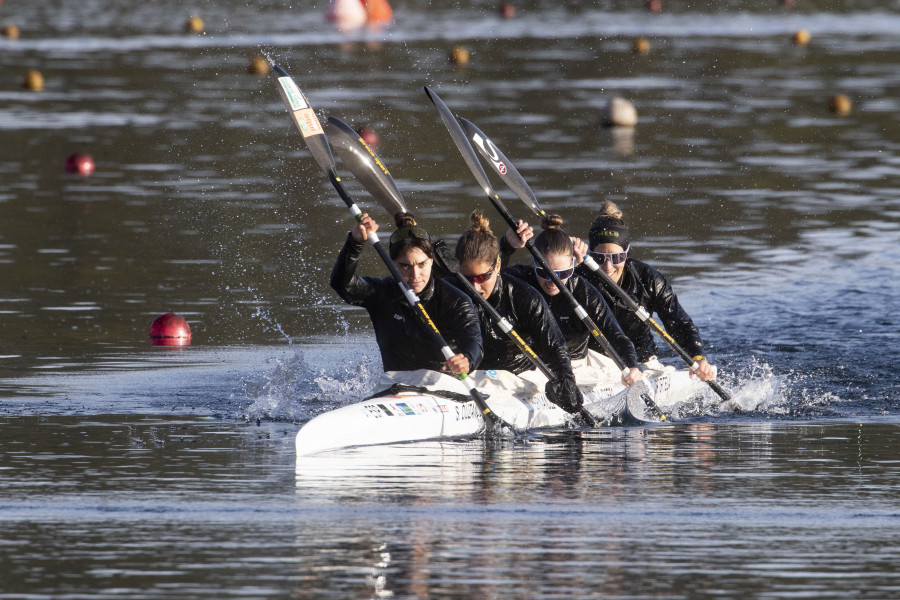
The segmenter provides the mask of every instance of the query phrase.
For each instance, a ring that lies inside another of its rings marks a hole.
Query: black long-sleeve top
[[[661,273],[642,261],[627,258],[620,287],[651,315],[657,314],[662,324],[675,341],[692,356],[702,355],[704,350],[698,329],[680,304],[672,287]],[[657,354],[658,350],[650,326],[639,318],[612,290],[601,277],[582,264],[577,267],[576,272],[595,285],[601,292],[611,308],[622,329],[635,346],[639,358],[642,362]]]
[[[332,270],[330,285],[347,303],[365,308],[371,317],[385,372],[424,369],[440,371],[446,361],[428,326],[421,319],[418,312],[409,306],[394,278],[361,277],[354,274],[363,246],[349,235]],[[481,329],[476,311],[470,298],[463,292],[432,276],[426,287],[418,296],[424,308],[450,347],[466,356],[473,371],[480,364],[483,355]]]
[[[523,340],[547,365],[557,378],[574,378],[566,341],[541,293],[526,283],[510,275],[498,275],[494,288],[486,300],[496,311],[510,323]],[[475,306],[480,318],[484,348],[484,357],[480,365],[481,369],[507,370],[516,374],[536,368],[510,337],[502,331],[488,312],[476,301]],[[463,285],[454,277],[444,279],[463,290]]]
[[[529,265],[514,265],[506,268],[501,272],[505,275],[511,275],[520,279],[535,288],[542,296],[550,308],[566,340],[571,359],[579,359],[585,356],[589,347],[605,355],[604,349],[594,338],[576,314],[570,301],[561,292],[552,296],[545,294],[538,283],[533,267]],[[619,355],[627,367],[637,367],[638,361],[634,346],[619,326],[601,293],[587,281],[578,275],[574,275],[563,283],[595,322],[600,331]]]

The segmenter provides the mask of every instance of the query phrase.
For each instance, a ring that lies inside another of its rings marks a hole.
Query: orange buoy
[[[636,54],[645,55],[649,53],[651,48],[651,45],[648,39],[643,37],[638,37],[633,40],[632,47],[633,53]]]
[[[29,90],[38,92],[44,90],[44,78],[40,71],[34,70],[29,70],[26,74],[23,80],[23,87]]]
[[[805,29],[801,29],[794,33],[792,37],[793,43],[797,45],[803,46],[807,45],[810,41],[811,37],[809,32]]]
[[[369,24],[382,24],[390,22],[393,17],[392,9],[387,0],[362,0],[367,13],[367,19]]]
[[[450,62],[461,65],[464,65],[468,63],[470,58],[470,53],[465,47],[461,46],[456,46],[450,51],[449,58]]]
[[[185,24],[185,31],[188,33],[203,33],[204,29],[204,23],[202,19],[198,16],[194,15],[189,18]]]
[[[268,75],[270,71],[270,62],[260,55],[252,59],[248,66],[248,73],[263,76]]]
[[[89,154],[79,153],[75,153],[68,157],[65,167],[67,172],[85,176],[91,175],[95,169],[95,164],[93,159]]]
[[[852,101],[845,95],[839,94],[832,97],[829,102],[829,108],[831,112],[839,116],[845,116],[851,113],[852,107]]]
[[[162,315],[153,321],[150,328],[149,333],[151,344],[165,346],[181,346],[190,345],[191,341],[191,330],[186,320],[181,316],[170,312]]]
[[[662,10],[662,4],[661,0],[647,0],[646,7],[649,12],[656,13],[660,13]]]
[[[19,29],[16,25],[12,24],[8,24],[2,28],[2,35],[7,38],[13,40],[18,39],[20,33]]]

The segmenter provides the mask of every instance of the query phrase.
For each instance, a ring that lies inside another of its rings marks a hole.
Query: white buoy
[[[368,22],[368,13],[363,3],[359,0],[331,0],[325,14],[326,19],[330,22],[334,22],[340,28],[344,29],[362,27]]]
[[[611,127],[634,127],[637,123],[638,118],[636,109],[632,103],[625,99],[620,97],[615,97],[608,102],[602,113],[602,122],[604,126]]]

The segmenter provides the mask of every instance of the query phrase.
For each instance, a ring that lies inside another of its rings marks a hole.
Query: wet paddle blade
[[[305,96],[291,77],[279,66],[273,64],[273,68],[278,75],[279,93],[288,111],[301,134],[315,160],[328,177],[336,177],[336,166],[324,131],[314,111]]]
[[[435,92],[425,85],[424,90],[436,107],[454,142],[460,151],[466,163],[478,182],[489,197],[496,197],[486,173],[478,160],[477,156],[456,119],[447,106]]]
[[[522,201],[538,216],[544,216],[545,212],[539,205],[534,193],[514,166],[494,143],[476,126],[465,118],[459,117],[459,121],[468,139],[472,141],[479,153],[490,163],[494,170]]]
[[[393,216],[399,213],[408,211],[400,192],[385,165],[366,142],[348,125],[336,117],[327,117],[325,131],[333,149],[344,165],[373,197]]]

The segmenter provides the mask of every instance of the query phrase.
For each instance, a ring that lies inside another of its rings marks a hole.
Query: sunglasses
[[[587,253],[591,257],[602,267],[607,260],[614,266],[620,265],[626,261],[628,252],[630,249],[630,245],[622,252],[613,253],[591,252]]]
[[[477,275],[470,276],[466,275],[465,278],[471,283],[476,284],[480,284],[485,282],[490,279],[497,267],[499,259],[499,255],[495,261],[494,266],[488,271],[484,273]]]
[[[390,236],[390,244],[399,244],[406,238],[412,238],[424,241],[430,242],[430,236],[426,230],[417,226],[413,226],[409,227],[402,227],[398,229]]]
[[[572,276],[574,272],[575,258],[572,257],[572,267],[562,270],[554,271],[558,278],[563,281],[566,280]],[[542,266],[538,266],[534,258],[532,260],[535,273],[541,279],[548,281],[552,281],[552,278]]]

